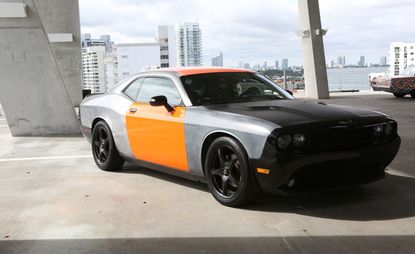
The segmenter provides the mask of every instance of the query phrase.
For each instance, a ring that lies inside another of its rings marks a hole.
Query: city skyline
[[[156,36],[154,31],[158,24],[175,24],[186,20],[193,21],[198,21],[203,31],[204,59],[209,60],[222,50],[226,55],[224,65],[231,66],[238,66],[238,61],[257,63],[272,62],[276,59],[289,58],[292,65],[302,65],[302,51],[300,40],[295,33],[298,29],[298,11],[297,1],[282,1],[260,0],[254,2],[250,1],[239,1],[236,5],[234,1],[202,0],[197,2],[188,0],[172,1],[159,0],[149,1],[145,0],[138,2],[127,0],[102,0],[98,7],[95,0],[85,0],[80,2],[82,33],[91,33],[95,36],[102,34],[110,34],[115,41],[122,43],[141,41],[151,41]],[[341,0],[337,1],[320,0],[320,5],[323,27],[328,28],[328,32],[324,39],[327,59],[334,59],[339,55],[347,55],[351,60],[365,54],[367,62],[377,63],[380,55],[389,55],[389,46],[391,42],[402,41],[406,38],[414,38],[415,32],[407,29],[405,25],[415,19],[411,13],[415,10],[410,1],[402,0],[392,2],[384,0],[352,1]],[[378,15],[370,15],[374,11]],[[365,20],[364,25],[360,20]],[[394,9],[393,13],[390,8]]]

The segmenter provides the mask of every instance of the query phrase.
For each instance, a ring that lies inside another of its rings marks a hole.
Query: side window
[[[124,91],[125,94],[133,100],[135,101],[137,97],[140,86],[143,80],[143,78],[139,78],[129,85]]]
[[[142,85],[138,95],[137,101],[142,102],[149,103],[150,99],[155,96],[163,95],[167,97],[168,103],[173,106],[181,105],[182,103],[181,97],[179,93],[176,88],[175,84],[170,79],[164,78],[145,78]]]

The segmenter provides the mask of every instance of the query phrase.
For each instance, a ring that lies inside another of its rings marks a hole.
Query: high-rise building
[[[168,67],[173,67],[177,66],[176,59],[176,42],[174,26],[164,25],[159,25],[158,28],[157,40],[160,45],[160,66],[161,68]]]
[[[244,64],[243,68],[246,69],[250,69],[250,64],[248,63],[244,63]]]
[[[382,65],[387,65],[387,57],[386,56],[382,56],[381,58],[380,56],[380,60],[379,64]]]
[[[279,61],[277,61],[279,60],[275,61],[275,69],[278,70],[279,68]]]
[[[260,64],[256,64],[253,66],[253,70],[259,71],[261,68]]]
[[[340,56],[338,56],[337,59],[337,65],[343,65],[343,58]]]
[[[116,45],[113,45],[112,48],[111,53],[107,53],[105,59],[104,58],[105,72],[106,86],[108,90],[114,87],[118,82],[119,81],[118,76],[118,67],[117,54],[117,50]]]
[[[243,61],[239,61],[238,68],[243,68],[244,65]]]
[[[287,70],[288,68],[288,59],[282,59],[281,68],[283,70]]]
[[[127,76],[141,71],[150,69],[159,68],[161,64],[160,49],[160,44],[155,42],[156,43],[127,43],[117,44],[117,50],[118,72],[118,77],[121,79]]]
[[[198,23],[192,22],[185,22],[182,24],[178,25],[177,30],[177,62],[178,66],[198,66],[202,65],[202,35],[201,30]]]
[[[105,53],[109,53],[111,52],[111,48],[113,44],[113,43],[110,39],[110,35],[101,35],[99,39],[95,39],[91,38],[91,34],[87,33],[85,34],[81,34],[81,47],[84,48],[98,46],[104,46],[105,48]]]
[[[345,66],[346,64],[346,60],[345,56],[338,56],[337,59],[337,65],[340,66]]]
[[[262,68],[263,70],[267,70],[268,68],[267,60],[266,62],[265,60]]]
[[[101,93],[106,92],[107,88],[106,86],[104,58],[105,58],[105,46],[92,46],[94,47],[89,47],[82,49],[82,60],[83,80],[85,89],[90,89],[92,93]]]
[[[223,54],[224,53],[220,52],[219,56],[217,56],[211,59],[211,65],[214,66],[223,66]]]
[[[393,75],[398,75],[405,69],[410,65],[414,65],[415,63],[415,43],[414,43],[395,42],[391,44],[390,49],[390,74]]]
[[[361,66],[365,66],[365,56],[360,56],[360,58],[358,62],[358,65]]]

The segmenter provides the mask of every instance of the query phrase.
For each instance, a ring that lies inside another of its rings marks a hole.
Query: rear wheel
[[[119,154],[116,148],[111,131],[108,125],[103,121],[99,121],[94,127],[92,134],[92,150],[94,159],[98,167],[103,170],[108,171],[116,171],[120,170],[124,162],[124,161]]]
[[[212,143],[206,155],[205,166],[207,180],[210,191],[217,201],[224,205],[235,207],[250,203],[253,199],[255,195],[251,177],[251,172],[247,155],[242,145],[237,141],[229,137],[220,137]]]
[[[406,94],[404,93],[393,93],[394,96],[398,98],[404,97]],[[412,97],[412,94],[411,95]]]
[[[415,90],[412,90],[410,94],[413,99],[415,99]]]

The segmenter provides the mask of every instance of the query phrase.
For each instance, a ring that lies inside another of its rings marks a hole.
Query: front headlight
[[[303,134],[295,134],[293,137],[293,142],[294,146],[299,147],[303,146],[305,143],[305,135]]]
[[[376,125],[375,127],[374,125],[372,132],[373,130],[373,136],[377,137],[381,136],[381,135],[383,131],[383,125]]]
[[[389,123],[384,126],[384,131],[385,135],[389,136],[390,135],[392,134],[393,130],[393,124],[391,123]]]
[[[290,144],[292,139],[291,136],[292,135],[285,134],[287,135],[283,135],[279,137],[278,136],[277,143],[278,148],[283,150],[287,148]]]

